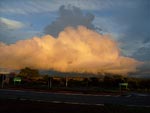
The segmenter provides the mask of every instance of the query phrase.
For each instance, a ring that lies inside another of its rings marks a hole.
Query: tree
[[[31,78],[31,79],[36,77],[40,77],[38,76],[40,75],[38,70],[36,69],[31,69],[27,67],[25,68],[20,70],[19,75],[20,76],[27,78]]]
[[[115,84],[114,85],[115,81],[115,80],[113,76],[111,75],[106,75],[104,78],[103,83],[104,81],[104,87],[107,88],[113,88]]]
[[[99,86],[99,79],[96,77],[91,77],[89,80],[89,85],[91,86],[95,86],[93,87]]]

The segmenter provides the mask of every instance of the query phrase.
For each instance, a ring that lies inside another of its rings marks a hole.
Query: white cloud
[[[14,20],[2,17],[0,17],[0,42],[11,43],[15,42],[15,41],[20,39],[24,39],[24,37],[31,37],[35,35],[36,31],[33,32],[33,29],[24,30],[28,27],[28,25],[23,23],[19,21]]]
[[[14,20],[9,19],[2,17],[0,17],[0,23],[1,27],[0,28],[4,29],[2,28],[6,29],[4,28],[9,29],[19,29],[24,27],[25,26],[22,22]]]

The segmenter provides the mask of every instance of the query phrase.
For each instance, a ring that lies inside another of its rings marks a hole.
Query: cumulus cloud
[[[58,36],[59,32],[63,30],[64,30],[65,27],[70,26],[77,27],[78,25],[82,25],[90,29],[95,29],[93,30],[99,29],[95,27],[92,23],[94,19],[94,15],[89,13],[87,14],[83,14],[81,10],[80,9],[80,8],[74,6],[68,5],[66,6],[61,6],[59,9],[59,17],[49,25],[45,27],[45,31],[44,29],[45,34],[49,34],[55,36],[55,37]]]
[[[129,72],[134,72],[136,71],[136,67],[141,63],[131,58],[121,56],[120,53],[119,49],[116,42],[112,40],[110,36],[108,35],[102,35],[95,32],[82,26],[78,26],[77,28],[69,27],[67,27],[64,31],[60,32],[58,37],[56,38],[50,35],[46,35],[41,38],[37,37],[34,37],[31,39],[19,41],[14,44],[7,45],[3,43],[0,43],[0,52],[1,50],[0,59],[0,67],[18,69],[26,67],[36,68],[37,69],[50,70],[50,69],[63,72],[78,72],[99,73],[97,72],[103,73],[107,72],[108,73],[126,74]]]

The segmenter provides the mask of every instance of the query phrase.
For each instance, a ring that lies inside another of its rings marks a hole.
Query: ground
[[[150,108],[142,107],[130,107],[118,105],[106,105],[102,106],[86,105],[67,104],[62,103],[58,103],[40,102],[27,100],[23,100],[5,99],[0,99],[0,113],[148,113],[150,112]]]

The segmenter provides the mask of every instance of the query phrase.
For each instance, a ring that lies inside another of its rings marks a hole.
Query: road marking
[[[0,89],[0,90],[5,91],[10,91],[23,92],[29,92],[34,93],[47,94],[54,94],[63,95],[61,94],[66,95],[71,95],[84,96],[100,96],[113,97],[119,97],[119,95],[104,95],[98,94],[100,95],[96,94],[86,94],[72,93],[67,93],[53,92],[45,92],[31,91],[17,90],[12,90],[4,89]]]
[[[64,102],[62,103],[68,104],[81,105],[91,105],[100,106],[104,106],[104,104],[93,104],[83,103],[71,102]]]
[[[62,104],[62,103],[66,104],[79,105],[87,105],[100,106],[105,106],[105,104],[91,104],[87,103],[73,102],[69,102],[65,101],[67,102],[63,101],[57,101],[43,100],[42,100],[37,99],[39,100],[35,99],[19,98],[11,98],[13,97],[7,99],[15,100],[28,101],[41,102],[47,102],[57,104]],[[123,106],[132,107],[141,107],[150,108],[150,106],[148,105],[126,105],[126,104]]]
[[[59,103],[73,104],[86,105],[91,105],[104,106],[104,104],[92,104],[84,103],[80,102],[82,103],[78,102],[70,102],[56,101],[51,101],[34,99],[22,97],[17,97],[19,98],[15,97],[17,98],[11,97],[7,99],[25,100],[34,101],[44,102]],[[14,90],[0,89],[0,91],[7,91],[3,94],[10,92],[11,94],[11,92],[15,92],[15,91],[19,93],[20,92],[21,93],[25,93],[23,92],[30,93],[28,92],[38,94],[38,93],[43,94],[58,94],[63,95],[61,94],[66,95],[74,95],[89,96],[102,96],[104,95],[99,95],[85,94],[74,94],[70,93],[72,94],[68,93],[67,94],[65,93],[57,93],[47,92],[43,92],[29,91],[18,90]],[[126,105],[124,106],[135,107],[150,107],[149,104],[147,105]],[[107,95],[105,96],[109,96],[111,95]]]
[[[87,103],[73,102],[69,102],[65,101],[67,102],[59,101],[52,101],[46,100],[42,100],[28,99],[21,99],[23,98],[19,99],[21,100],[25,101],[24,100],[29,101],[33,101],[37,102],[35,101],[40,102],[47,102],[51,103],[62,104],[62,103],[66,104],[79,105],[89,105],[100,106],[104,106],[104,104],[91,104]],[[14,97],[13,99],[15,99]]]
[[[149,108],[150,106],[144,105],[126,105],[129,107],[144,107]]]

